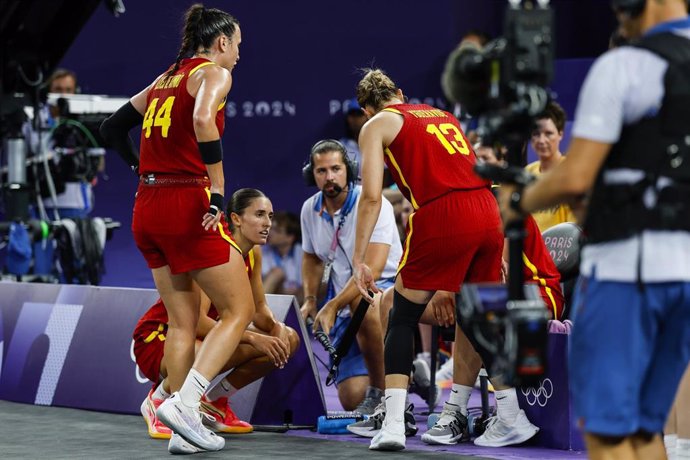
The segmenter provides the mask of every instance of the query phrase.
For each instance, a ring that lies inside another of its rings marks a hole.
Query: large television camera
[[[102,245],[120,223],[98,218],[98,229],[93,223],[96,219],[61,219],[58,210],[61,206],[58,195],[67,182],[73,180],[90,183],[98,169],[104,150],[100,147],[93,117],[106,117],[107,111],[99,107],[90,113],[74,110],[72,100],[51,101],[48,94],[49,78],[82,28],[102,2],[115,17],[125,11],[121,0],[2,0],[0,4],[0,197],[0,245],[7,247],[6,269],[18,279],[28,280],[30,261],[35,279],[52,280],[49,267],[32,260],[32,241],[53,238],[58,241],[58,250],[69,247],[75,254],[68,265],[78,268],[79,272],[69,276],[64,250],[60,256],[66,283],[78,279],[97,284],[101,273],[91,268],[100,265]],[[60,121],[51,125],[50,104],[60,108]],[[45,244],[40,247],[47,261],[52,259],[52,244]],[[11,265],[10,249],[22,256]],[[41,220],[30,219],[32,207]],[[87,252],[96,257],[81,257]],[[49,207],[55,212],[51,215],[46,212]],[[80,227],[82,221],[91,225]],[[101,248],[91,250],[95,248],[94,240]],[[26,232],[33,239],[24,238]]]
[[[442,78],[442,84],[446,98],[460,105],[463,111],[478,119],[478,133],[485,145],[492,145],[498,142],[507,145],[524,142],[532,128],[534,117],[544,110],[549,100],[549,91],[547,87],[553,76],[554,42],[553,29],[553,10],[549,8],[549,0],[510,0],[504,19],[504,36],[490,42],[482,49],[471,43],[464,43],[449,55]]]
[[[554,43],[553,28],[554,18],[548,0],[509,0],[504,21],[504,35],[481,48],[476,45],[464,42],[448,58],[442,78],[442,85],[447,98],[461,106],[462,111],[478,119],[477,131],[484,145],[506,147],[509,167],[483,165],[476,169],[479,175],[495,182],[525,183],[523,148],[533,128],[536,117],[543,112],[550,98],[548,87],[553,75]],[[547,312],[541,299],[523,285],[522,252],[525,233],[523,219],[507,223],[505,232],[509,242],[510,265],[508,285],[477,286],[465,285],[456,299],[458,323],[481,356],[487,369],[494,375],[500,375],[505,384],[530,386],[536,384],[546,371]]]
[[[49,77],[87,21],[101,2],[116,16],[125,11],[121,0],[56,0],[49,2],[37,0],[7,0],[0,3],[0,77],[0,150],[3,163],[0,181],[4,207],[4,218],[9,221],[19,220],[26,221],[29,216],[29,206],[39,197],[55,196],[59,192],[60,178],[92,179],[98,162],[103,153],[94,139],[98,133],[68,114],[65,119],[71,118],[71,123],[66,122],[51,131],[45,120]],[[48,161],[58,153],[65,159],[60,172],[55,170],[56,161]],[[47,152],[47,141],[54,138],[56,147],[52,152]],[[57,183],[52,180],[54,175]]]

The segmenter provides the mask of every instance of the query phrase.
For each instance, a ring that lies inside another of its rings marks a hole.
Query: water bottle
[[[439,413],[433,413],[428,416],[427,423],[427,429],[430,429],[435,425],[441,414]]]
[[[351,424],[364,419],[359,413],[345,411],[341,412],[332,412],[325,416],[318,417],[317,422],[317,432],[321,434],[345,434],[349,433],[346,428],[348,424]]]

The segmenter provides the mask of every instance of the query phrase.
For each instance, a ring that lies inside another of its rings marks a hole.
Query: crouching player
[[[243,254],[255,302],[255,312],[252,323],[244,333],[237,349],[223,368],[223,372],[233,369],[229,374],[203,396],[201,402],[201,411],[208,415],[204,420],[214,431],[229,433],[248,433],[253,429],[250,424],[237,418],[229,404],[230,397],[243,387],[267,375],[276,368],[283,368],[299,347],[299,337],[295,331],[275,319],[267,304],[261,279],[261,252],[258,246],[266,243],[273,214],[271,202],[261,191],[253,189],[241,189],[234,193],[228,205],[227,213],[233,240],[232,246]],[[133,333],[135,359],[142,373],[155,384],[142,404],[141,411],[147,424],[149,435],[154,438],[165,439],[170,438],[172,433],[155,415],[156,408],[170,395],[166,377],[166,358],[164,354],[164,347],[168,318],[163,302],[159,299],[140,319]],[[196,350],[214,325],[218,315],[209,298],[200,290],[200,316],[197,329]],[[177,443],[191,449],[195,448],[179,438]]]

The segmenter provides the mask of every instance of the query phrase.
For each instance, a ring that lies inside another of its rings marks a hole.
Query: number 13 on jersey
[[[156,111],[159,100],[159,98],[152,99],[145,113],[142,127],[145,137],[149,139],[153,127],[161,127],[161,135],[163,138],[167,138],[171,123],[171,112],[175,97],[171,96],[166,98],[162,105]]]
[[[451,156],[456,153],[460,153],[464,155],[469,155],[470,151],[464,138],[461,131],[456,126],[451,123],[443,123],[439,125],[433,124],[429,124],[425,127],[427,133],[435,135],[438,140],[444,147]]]

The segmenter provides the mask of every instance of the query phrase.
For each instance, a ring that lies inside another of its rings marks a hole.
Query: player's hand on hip
[[[215,232],[220,224],[222,214],[223,213],[219,212],[214,215],[209,213],[207,213],[203,216],[202,225],[206,231],[212,228]]]
[[[373,294],[381,292],[375,282],[371,269],[366,264],[362,263],[355,265],[353,276],[355,283],[363,297],[365,299],[371,304],[374,302]],[[371,296],[369,292],[373,293]]]

